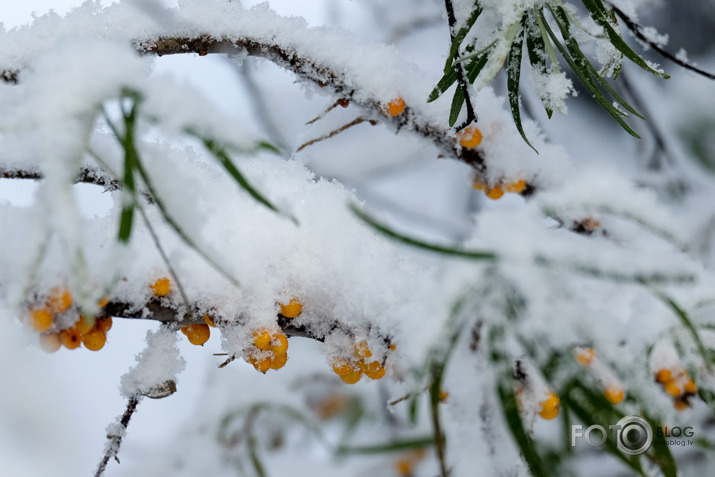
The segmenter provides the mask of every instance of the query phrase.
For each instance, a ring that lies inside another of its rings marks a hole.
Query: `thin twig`
[[[462,62],[456,64],[457,79],[459,86],[464,96],[467,112],[467,118],[462,124],[457,127],[457,131],[461,130],[478,120],[473,108],[469,92],[467,78],[464,71]],[[456,18],[451,0],[445,0],[445,4],[447,12],[447,16],[449,25],[451,43],[453,43],[455,39]]]
[[[109,461],[112,457],[119,463],[117,455],[130,420],[137,407],[139,401],[139,397],[131,397],[127,403],[127,407],[119,422],[119,428],[116,433],[107,435],[108,440],[109,439],[104,456],[100,462],[94,477],[101,477]]]
[[[707,78],[715,80],[715,74],[713,74],[698,68],[687,62],[680,59],[663,49],[656,43],[643,34],[643,27],[639,24],[631,19],[622,11],[610,2],[606,1],[613,10],[623,21],[628,28],[637,38],[645,43],[655,51],[664,57],[683,68],[690,70]]]
[[[340,106],[344,108],[349,105],[349,99],[341,98],[337,100],[330,106],[316,117],[305,123],[305,125],[310,125],[316,122],[321,119],[329,112],[336,107]]]
[[[332,131],[326,135],[311,140],[303,144],[297,148],[295,152],[299,152],[306,147],[316,143],[330,138],[350,128],[363,122],[367,121],[367,119],[363,117],[359,117],[347,124],[337,129]],[[370,124],[374,124],[371,120]]]

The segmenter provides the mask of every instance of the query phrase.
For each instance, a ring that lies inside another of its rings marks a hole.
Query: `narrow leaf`
[[[340,455],[373,454],[397,452],[410,449],[429,447],[434,445],[434,439],[431,435],[418,438],[392,441],[382,444],[378,444],[367,446],[341,446],[336,449],[336,454]]]
[[[462,88],[456,88],[451,105],[450,113],[449,118],[449,126],[452,127],[456,122],[458,118],[461,111],[462,106],[465,101],[465,97]]]
[[[459,47],[466,36],[478,18],[482,11],[481,7],[475,3],[474,8],[471,13],[465,24],[455,35],[450,48],[444,69],[445,74],[452,70],[453,62],[459,50]]]
[[[516,36],[512,44],[507,62],[507,81],[508,97],[511,111],[514,122],[523,140],[538,154],[538,152],[526,137],[521,120],[520,114],[519,95],[519,88],[521,69],[521,65],[526,15],[522,19],[522,27]]]

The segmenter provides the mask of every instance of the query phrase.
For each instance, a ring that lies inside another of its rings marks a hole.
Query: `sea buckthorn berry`
[[[253,355],[249,355],[247,361],[254,366],[256,370],[264,374],[271,368],[271,357],[259,358]]]
[[[378,363],[377,362],[378,366],[371,370],[366,372],[365,373],[366,376],[371,379],[376,380],[382,379],[385,375],[386,371],[383,366]]]
[[[512,193],[520,193],[524,191],[526,187],[526,183],[523,179],[519,180],[519,181],[507,184],[505,187],[506,191]]]
[[[689,379],[687,383],[685,384],[684,388],[685,392],[695,394],[698,390],[698,388],[696,384],[693,379]]]
[[[405,107],[405,101],[399,97],[392,100],[388,103],[387,108],[383,109],[383,112],[388,115],[393,117],[400,115],[404,111]]]
[[[555,393],[550,391],[547,398],[543,401],[540,402],[541,408],[538,414],[544,419],[549,420],[553,419],[558,416],[559,411],[559,407],[560,401],[558,397]]]
[[[617,386],[613,385],[615,386],[610,386],[604,391],[604,395],[609,402],[613,405],[616,405],[623,401],[624,396],[624,392],[621,386]]]
[[[482,141],[483,137],[481,132],[475,125],[470,125],[462,130],[457,132],[457,137],[461,145],[466,148],[474,148],[478,146]]]
[[[339,376],[341,376],[349,374],[359,370],[359,368],[355,366],[352,362],[344,358],[339,358],[332,362],[332,368],[335,373]]]
[[[396,349],[396,345],[393,343],[391,343],[388,348],[390,352],[391,351],[395,351]]]
[[[33,309],[30,311],[31,321],[32,326],[35,331],[41,333],[48,330],[52,326],[53,322],[53,316],[51,312],[46,309],[42,308],[43,309]]]
[[[590,348],[582,348],[577,351],[576,359],[581,365],[586,366],[591,363],[595,356],[594,350]]]
[[[97,351],[103,348],[106,342],[106,333],[99,327],[96,326],[89,331],[89,332],[82,335],[81,338],[82,344],[88,349],[92,351]]]
[[[207,342],[210,336],[210,330],[207,324],[193,324],[187,326],[185,333],[190,343],[197,345],[202,345]]]
[[[372,357],[372,353],[370,350],[366,341],[361,341],[355,345],[353,354],[358,358],[368,358]]]
[[[204,320],[207,325],[211,327],[216,327],[216,325],[208,314],[204,314],[203,317]]]
[[[60,331],[60,337],[62,345],[69,349],[75,349],[81,345],[81,338],[79,333],[77,329],[73,327]]]
[[[292,298],[288,304],[281,304],[281,309],[280,314],[286,318],[292,318],[296,317],[300,315],[302,311],[302,303],[296,298]]]
[[[689,409],[690,406],[688,402],[683,400],[675,400],[673,404],[675,409],[680,412]]]
[[[682,392],[681,388],[677,385],[675,381],[671,379],[671,380],[668,381],[664,383],[664,388],[666,392],[672,396],[676,397],[681,396]]]
[[[78,320],[75,322],[74,326],[82,336],[92,330],[96,323],[96,319],[94,323],[90,323],[90,319],[83,315],[80,315]]]
[[[111,316],[107,316],[107,317],[100,318],[96,320],[96,324],[95,326],[99,327],[106,333],[111,329],[113,324],[113,320]]]
[[[155,295],[161,297],[166,296],[171,290],[170,280],[164,277],[158,279],[154,284],[149,287],[153,289]]]
[[[473,180],[473,188],[480,191],[484,191],[488,186],[479,176],[475,176]]]
[[[254,331],[253,339],[254,343],[257,348],[262,350],[266,350],[266,351],[271,349],[271,345],[272,339],[271,334],[266,330],[260,330],[255,332]]]
[[[109,302],[109,297],[106,297],[106,296],[102,298],[97,302],[97,306],[100,308],[104,308]]]
[[[440,389],[438,396],[438,398],[439,402],[443,403],[447,403],[449,397],[449,393],[445,391],[441,390]]]
[[[672,373],[669,369],[665,368],[661,368],[663,369],[658,370],[655,376],[655,381],[660,383],[664,383],[668,381],[672,380]]]
[[[486,196],[492,200],[496,200],[500,198],[504,195],[504,191],[501,187],[501,186],[498,185],[490,189],[486,190]]]
[[[354,384],[358,382],[361,378],[362,376],[362,371],[358,370],[353,372],[342,375],[340,375],[340,379],[344,382],[348,384]]]
[[[279,332],[273,335],[273,339],[271,343],[270,350],[276,355],[282,355],[286,353],[288,348],[288,340],[286,335],[282,332]]]
[[[39,343],[42,350],[48,353],[52,353],[57,351],[61,347],[62,341],[61,343],[60,333],[48,333],[40,335],[39,339]]]
[[[281,368],[286,364],[287,360],[287,355],[288,354],[284,353],[283,354],[275,355],[270,361],[270,369],[272,369],[277,370]]]
[[[72,303],[72,294],[65,288],[59,287],[52,290],[47,301],[47,306],[50,312],[57,314],[63,313],[71,307]]]

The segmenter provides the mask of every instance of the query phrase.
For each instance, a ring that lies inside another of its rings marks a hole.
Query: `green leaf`
[[[657,292],[657,296],[672,309],[683,325],[690,333],[701,357],[707,369],[712,371],[712,363],[697,330],[690,319],[688,315],[674,300],[663,294]]]
[[[458,87],[455,91],[451,105],[450,113],[449,118],[449,126],[452,127],[456,122],[458,118],[461,111],[462,106],[465,102],[465,98],[464,94],[463,89]]]
[[[448,247],[432,244],[403,235],[393,230],[377,221],[364,212],[355,204],[350,204],[351,211],[360,219],[368,225],[383,234],[389,237],[411,246],[435,252],[478,260],[485,260],[492,261],[499,258],[495,253],[491,252],[457,249],[459,248]]]
[[[606,15],[604,8],[602,3],[599,8],[595,0],[581,0],[595,22],[602,26],[608,36],[610,41],[613,46],[634,63],[646,71],[656,76],[666,79],[671,77],[664,73],[651,68],[645,61],[628,46],[618,32],[613,28]]]
[[[456,82],[458,76],[456,70],[452,69],[443,76],[438,82],[428,97],[427,102],[432,102],[439,98],[454,82]]]
[[[456,33],[452,42],[445,65],[444,70],[445,74],[452,70],[453,62],[459,50],[459,48],[464,39],[478,18],[482,11],[481,7],[475,3],[474,7],[464,26]]]
[[[508,97],[511,111],[514,122],[523,140],[538,154],[538,152],[528,140],[523,129],[520,116],[519,93],[519,88],[521,69],[522,52],[523,48],[524,32],[526,21],[526,14],[522,19],[522,26],[520,30],[517,34],[511,47],[507,62],[507,81]]]
[[[508,427],[528,466],[531,474],[535,477],[545,477],[549,476],[536,450],[532,439],[526,432],[518,409],[515,391],[511,383],[512,379],[510,372],[506,372],[499,380],[497,389],[502,410],[504,416]]]
[[[487,63],[489,58],[489,54],[491,51],[491,46],[481,55],[477,57],[473,60],[466,66],[467,78],[470,83],[474,83],[479,74]]]
[[[526,18],[525,30],[527,50],[531,66],[541,74],[546,76],[547,72],[546,56],[547,57],[545,41],[540,32],[539,27],[533,16],[533,10]],[[549,119],[552,118],[553,110],[544,104],[544,98],[540,98]]]
[[[367,446],[341,446],[336,449],[336,454],[341,455],[370,454],[390,453],[402,451],[410,449],[429,447],[434,445],[434,439],[431,435],[417,438],[401,440],[396,440],[382,444],[378,444]]]

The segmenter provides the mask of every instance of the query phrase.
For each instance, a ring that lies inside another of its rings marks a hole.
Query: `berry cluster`
[[[371,379],[378,380],[385,376],[386,372],[381,362],[373,357],[372,353],[368,346],[367,342],[361,341],[355,345],[351,355],[337,358],[332,361],[332,366],[333,370],[340,378],[344,383],[351,384],[357,383],[364,375]]]
[[[486,196],[492,200],[496,200],[502,197],[505,192],[521,194],[526,188],[527,184],[522,178],[514,182],[500,182],[493,186],[492,186],[482,181],[481,177],[475,176],[473,183],[473,187],[478,190],[484,191]]]
[[[596,356],[595,351],[591,348],[576,348],[576,360],[583,366],[588,369],[591,373],[599,382],[604,390],[604,396],[612,405],[616,405],[622,402],[624,398],[624,391],[621,385],[611,372]]]
[[[278,370],[286,364],[287,360],[288,338],[281,330],[270,331],[266,329],[261,329],[254,332],[253,337],[253,344],[249,349],[244,352],[244,357],[247,362],[253,365],[256,370],[264,374],[270,369]]]
[[[672,397],[675,410],[682,411],[690,407],[688,399],[696,394],[698,390],[697,385],[683,368],[675,369],[661,368],[656,372],[654,377],[656,382],[660,383],[663,387],[664,391]]]

